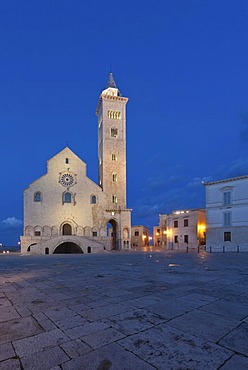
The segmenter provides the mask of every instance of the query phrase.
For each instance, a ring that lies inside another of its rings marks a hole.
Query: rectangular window
[[[224,215],[224,226],[231,226],[231,212],[225,212]]]
[[[184,219],[184,227],[188,227],[188,219]]]
[[[188,235],[184,235],[184,242],[188,244]]]
[[[231,241],[231,232],[224,232],[224,241]]]
[[[118,134],[118,129],[116,128],[111,128],[111,137],[116,138]]]
[[[93,231],[93,237],[97,237],[97,231]]]
[[[39,231],[35,231],[35,236],[40,236],[41,234],[41,232]]]
[[[157,233],[160,233],[160,229],[157,229]]]
[[[178,243],[178,236],[176,234],[174,237],[174,242],[177,243]]]
[[[137,229],[135,232],[135,236],[139,236],[139,231]]]
[[[178,228],[178,220],[175,220],[174,223],[174,228]]]
[[[223,195],[223,205],[227,206],[231,205],[231,193],[229,190],[228,192],[224,192]]]

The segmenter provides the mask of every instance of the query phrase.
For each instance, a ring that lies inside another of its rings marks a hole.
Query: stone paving
[[[67,370],[76,369],[99,370],[206,369],[240,370],[248,368],[248,253],[232,253],[208,254],[201,252],[182,253],[155,251],[130,252],[80,255],[47,255],[43,256],[21,255],[0,255],[0,369],[40,369]]]

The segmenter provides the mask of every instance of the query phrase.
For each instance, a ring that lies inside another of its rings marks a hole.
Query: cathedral
[[[21,238],[21,252],[36,254],[79,253],[96,253],[114,249],[119,250],[131,248],[131,209],[126,208],[126,105],[129,99],[122,96],[114,81],[113,74],[110,72],[107,86],[100,95],[96,111],[98,119],[98,184],[94,183],[87,175],[86,163],[81,160],[68,146],[47,161],[47,173],[31,183],[24,193],[24,234]]]

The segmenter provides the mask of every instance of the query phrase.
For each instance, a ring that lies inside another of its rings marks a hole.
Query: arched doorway
[[[83,253],[82,249],[76,244],[72,242],[65,242],[61,244],[54,250],[53,254],[74,254]]]
[[[70,224],[66,223],[65,223],[62,228],[62,235],[72,235],[72,228]]]
[[[30,252],[31,246],[37,245],[37,243],[35,243],[31,244],[27,249],[27,252]]]
[[[118,234],[118,222],[113,219],[112,219],[108,221],[107,226],[107,236],[111,237],[111,249],[117,250],[119,249],[117,236]]]

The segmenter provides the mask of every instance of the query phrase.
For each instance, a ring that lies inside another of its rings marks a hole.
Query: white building
[[[21,238],[21,250],[23,254],[29,252],[38,254],[59,253],[93,253],[102,251],[106,249],[129,249],[131,245],[131,210],[126,208],[126,106],[128,98],[122,97],[114,81],[112,73],[110,73],[107,87],[101,94],[99,99],[96,113],[98,117],[98,159],[99,179],[97,184],[87,177],[86,165],[68,146],[48,161],[47,166],[47,173],[30,184],[24,193],[24,234]],[[113,228],[112,237],[108,237],[107,229],[109,224]]]
[[[154,245],[163,247],[170,250],[185,250],[188,248],[195,248],[199,246],[205,244],[205,238],[206,224],[205,209],[190,209],[188,210],[180,210],[174,211],[170,214],[163,214],[159,215],[159,226],[154,226]]]
[[[248,176],[243,176],[241,177],[233,178],[205,183],[206,195],[206,216],[207,222],[206,245],[206,251],[248,251]]]

